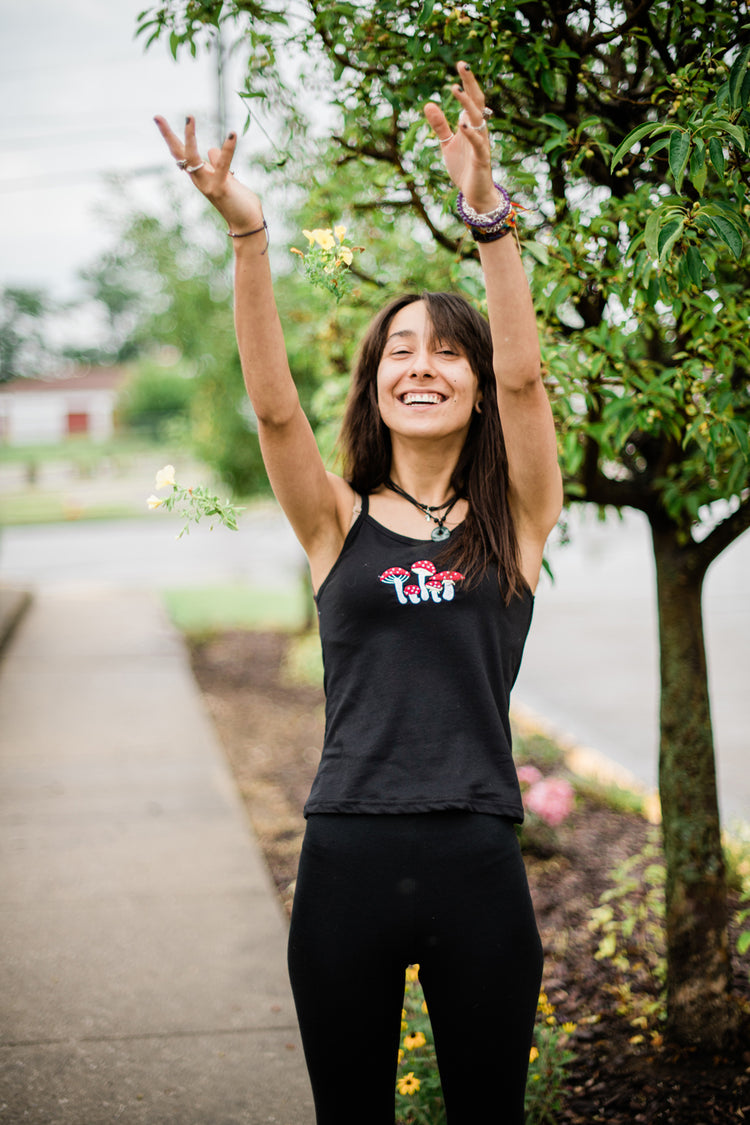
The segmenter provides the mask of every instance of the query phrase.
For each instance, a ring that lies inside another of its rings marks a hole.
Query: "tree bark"
[[[722,846],[701,605],[702,588],[706,565],[699,552],[678,543],[675,527],[651,522],[656,565],[660,640],[661,693],[659,777],[666,865],[667,1031],[670,1038],[682,1044],[713,1050],[722,1046],[733,1028],[734,1010],[731,998],[731,961],[729,953],[726,875]]]

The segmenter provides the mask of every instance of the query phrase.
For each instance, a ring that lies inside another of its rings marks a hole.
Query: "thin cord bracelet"
[[[266,237],[266,245],[262,253],[263,255],[267,252],[270,242],[267,223],[264,219],[262,226],[250,231],[240,233],[232,232],[231,230],[227,231],[228,236],[233,239],[240,238],[244,238],[265,231]]]

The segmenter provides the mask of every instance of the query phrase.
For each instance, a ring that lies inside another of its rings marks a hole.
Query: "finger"
[[[168,147],[171,154],[176,160],[183,159],[184,155],[184,144],[181,138],[174,133],[165,118],[155,115],[154,120],[160,132]]]
[[[229,174],[232,160],[236,149],[237,141],[237,137],[235,133],[231,132],[224,141],[220,149],[215,148],[209,149],[209,158],[216,172],[225,176]]]
[[[478,126],[483,122],[483,104],[479,104],[457,84],[452,87],[452,92],[461,105],[462,109],[461,118],[465,114],[471,125]]]
[[[446,143],[453,138],[453,134],[449,124],[442,110],[433,102],[428,102],[424,108],[425,117],[438,140],[442,143]]]
[[[484,93],[468,63],[461,61],[458,66],[458,73],[465,92],[479,107],[480,111],[484,109],[485,101]]]
[[[200,163],[200,158],[197,143],[195,119],[191,116],[186,117],[185,132],[185,158],[191,166]]]

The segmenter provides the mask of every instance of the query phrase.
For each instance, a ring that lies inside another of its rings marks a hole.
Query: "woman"
[[[561,485],[551,411],[542,382],[535,317],[523,267],[513,238],[507,196],[493,185],[484,96],[468,66],[462,62],[453,92],[463,108],[455,135],[436,103],[425,108],[470,228],[478,242],[488,299],[489,325],[460,298],[446,293],[402,298],[378,316],[363,344],[344,424],[345,475],[326,472],[290,374],[273,295],[260,200],[228,172],[237,140],[233,135],[201,161],[190,117],[182,140],[156,118],[171,153],[228,223],[236,254],[236,330],[247,388],[257,417],[262,451],[272,487],[306,553],[317,598],[326,672],[326,739],[321,764],[306,809],[307,823],[290,930],[289,967],[319,1125],[386,1125],[392,1119],[405,966],[416,962],[429,1008],[449,1125],[485,1120],[492,1101],[505,1125],[522,1122],[525,1082],[541,973],[541,949],[514,826],[523,813],[510,748],[508,701],[529,624],[544,544],[561,511]],[[342,1023],[356,1003],[357,1027]]]

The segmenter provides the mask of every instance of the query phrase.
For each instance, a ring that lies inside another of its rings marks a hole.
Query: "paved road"
[[[596,749],[628,768],[645,786],[656,786],[658,734],[658,666],[653,567],[647,526],[634,512],[621,523],[611,521],[602,526],[589,514],[572,521],[572,545],[550,549],[556,584],[543,580],[537,595],[534,623],[513,699],[545,717],[558,732]],[[0,534],[0,580],[46,589],[92,587],[161,588],[241,581],[269,586],[297,583],[303,561],[297,542],[277,510],[271,507],[244,516],[238,533],[199,527],[183,540],[175,541],[176,523],[158,513],[142,521],[4,529]],[[750,532],[723,554],[708,573],[704,597],[707,644],[722,812],[726,821],[750,821],[750,770],[746,769],[750,704],[746,687],[750,632]]]

